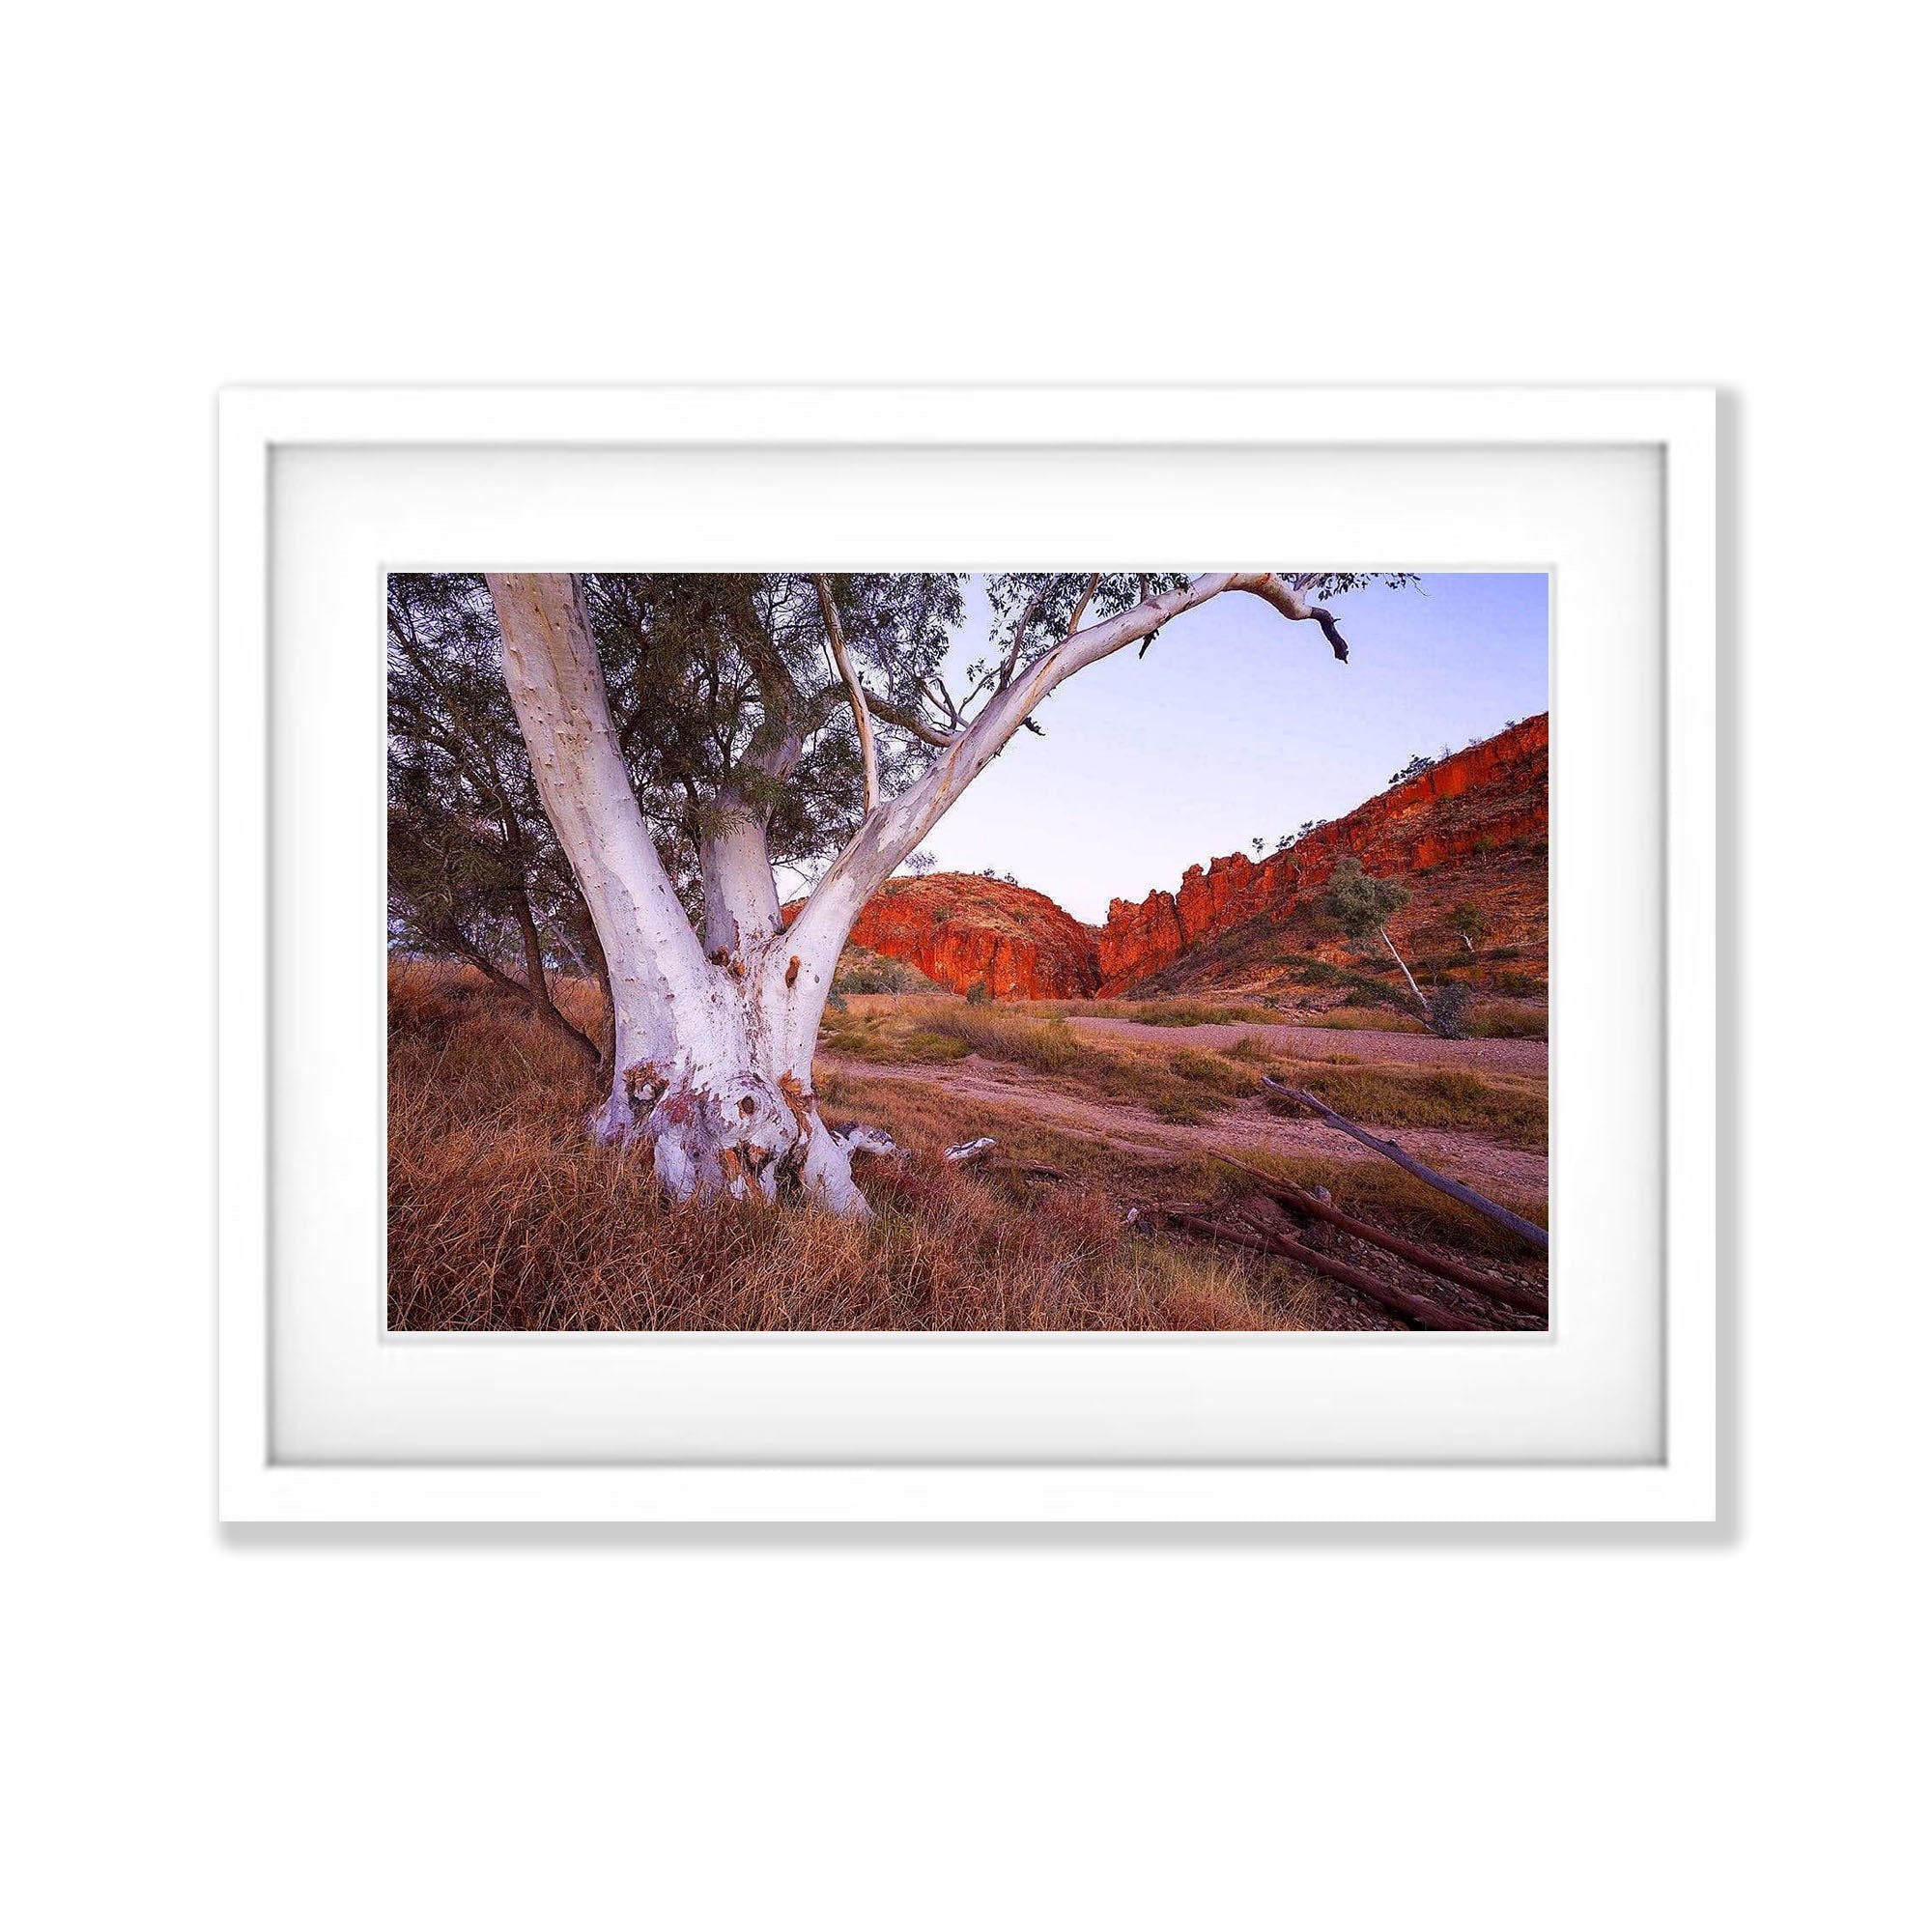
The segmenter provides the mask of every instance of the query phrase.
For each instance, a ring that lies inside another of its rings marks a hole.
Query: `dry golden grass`
[[[1341,1031],[1369,1031],[1423,1034],[1428,1032],[1427,1026],[1411,1014],[1392,1011],[1386,1009],[1338,1006],[1325,1010],[1298,1017],[1296,1023]]]
[[[1424,1068],[1402,1065],[1352,1062],[1343,1055],[1317,1059],[1296,1057],[1278,1060],[1269,1069],[1290,1085],[1310,1093],[1350,1120],[1380,1125],[1483,1133],[1517,1147],[1545,1151],[1548,1146],[1547,1088],[1542,1076],[1476,1073],[1451,1068]]]
[[[1083,1017],[1131,1021],[1151,1026],[1185,1027],[1206,1024],[1281,1024],[1287,1015],[1274,1008],[1249,1003],[1228,1003],[1179,997],[1141,1000],[1115,999],[1099,1000],[1037,1001],[1011,1004],[1015,1009],[1037,1017]]]
[[[831,1053],[885,1065],[958,1059],[966,1053],[1025,1067],[1069,1091],[1141,1106],[1172,1124],[1195,1124],[1243,1099],[1260,1101],[1260,1073],[1268,1070],[1311,1092],[1350,1119],[1386,1127],[1480,1132],[1538,1151],[1548,1145],[1547,1090],[1543,1076],[1483,1073],[1368,1061],[1358,1054],[1289,1055],[1253,1035],[1217,1049],[1174,1047],[1109,1035],[1104,1046],[1077,1033],[1058,1012],[1037,1017],[1040,1006],[997,1009],[949,1000],[872,1001],[865,1011],[828,1015],[820,1044]]]
[[[1472,1037],[1547,1039],[1548,1036],[1548,1015],[1547,1004],[1537,1005],[1521,1002],[1477,1001],[1469,1015],[1468,1030]]]
[[[943,1009],[918,1024],[967,1042],[980,1057],[1018,1064],[1042,1076],[1057,1077],[1070,1089],[1145,1107],[1164,1122],[1196,1124],[1238,1094],[1255,1091],[1255,1077],[1232,1067],[1217,1055],[1139,1045],[1097,1045],[1080,1037],[1060,1013],[1041,1019],[967,1006]]]
[[[1366,1221],[1491,1264],[1504,1264],[1503,1271],[1517,1278],[1539,1280],[1546,1274],[1540,1263],[1532,1264],[1518,1237],[1392,1165],[1377,1161],[1334,1161],[1288,1156],[1259,1149],[1241,1156],[1248,1167],[1279,1177],[1306,1189],[1326,1186],[1338,1208]],[[1499,1204],[1541,1226],[1548,1226],[1547,1198],[1491,1184],[1484,1190]]]
[[[389,1308],[392,1327],[417,1329],[1195,1329],[1330,1326],[1340,1318],[1312,1280],[1283,1262],[1149,1237],[1123,1227],[1124,1205],[1151,1178],[1127,1160],[1037,1128],[1021,1114],[976,1106],[971,1122],[951,1116],[944,1098],[898,1082],[836,1079],[822,1083],[827,1113],[864,1112],[912,1150],[905,1161],[861,1163],[877,1220],[864,1228],[800,1206],[670,1205],[657,1192],[644,1160],[593,1147],[582,1122],[594,1096],[571,1049],[465,970],[417,964],[392,968],[390,982]],[[995,1132],[1009,1151],[1065,1169],[1065,1184],[949,1168],[937,1151],[968,1130]],[[591,988],[566,983],[557,997],[578,1023],[602,1021]],[[1199,1177],[1167,1171],[1169,1188]]]

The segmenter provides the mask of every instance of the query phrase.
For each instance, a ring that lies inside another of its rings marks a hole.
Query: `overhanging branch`
[[[1186,585],[1145,597],[1130,609],[1065,638],[990,695],[976,718],[943,746],[945,753],[923,779],[867,816],[851,841],[822,876],[791,929],[796,942],[837,951],[867,900],[915,848],[967,787],[1064,680],[1232,588],[1251,591],[1292,620],[1318,619],[1316,609],[1274,573],[1214,573],[1196,576]],[[1347,648],[1331,636],[1341,659]]]
[[[1276,572],[1234,573],[1227,586],[1258,596],[1292,621],[1315,621],[1320,625],[1337,660],[1347,663],[1350,649],[1329,610],[1307,602],[1296,586]]]

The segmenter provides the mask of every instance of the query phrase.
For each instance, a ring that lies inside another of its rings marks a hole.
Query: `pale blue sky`
[[[1090,923],[1104,921],[1109,900],[1177,887],[1186,867],[1292,830],[1307,817],[1338,817],[1377,791],[1412,753],[1456,748],[1548,707],[1548,579],[1542,573],[1426,575],[1417,590],[1368,589],[1333,601],[1351,654],[1347,666],[1336,662],[1316,625],[1289,623],[1253,596],[1226,595],[1172,623],[1141,660],[1131,647],[1069,679],[1038,713],[1046,737],[1020,732],[925,841],[944,869],[1010,871]],[[957,693],[964,664],[983,650],[989,612],[977,579],[952,668]]]

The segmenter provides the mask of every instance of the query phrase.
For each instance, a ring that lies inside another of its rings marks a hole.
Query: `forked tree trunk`
[[[699,944],[662,865],[630,782],[579,580],[564,574],[491,574],[487,580],[499,620],[506,679],[545,809],[570,863],[604,951],[614,1024],[612,1090],[591,1123],[603,1141],[648,1148],[659,1179],[670,1193],[775,1197],[784,1185],[844,1215],[869,1215],[844,1152],[820,1121],[810,1078],[817,1032],[840,952],[864,905],[1052,691],[1066,678],[1230,589],[1258,595],[1290,619],[1319,620],[1338,659],[1348,652],[1329,616],[1269,571],[1205,575],[1083,630],[1077,627],[1037,661],[1010,667],[972,724],[923,732],[944,753],[922,779],[887,802],[869,775],[861,828],[829,867],[790,928],[781,928],[762,820],[742,800],[723,796],[701,854],[706,936]],[[867,701],[839,640],[828,601],[828,624],[865,741]],[[774,738],[766,776],[779,777],[797,741]]]
[[[785,1184],[839,1213],[868,1214],[844,1152],[822,1124],[811,1087],[811,1054],[844,932],[828,929],[812,944],[780,930],[775,889],[761,829],[749,817],[733,818],[705,850],[708,957],[671,887],[631,788],[581,591],[574,577],[495,574],[488,579],[503,635],[505,674],[546,810],[569,858],[601,941],[609,976],[615,1036],[611,1091],[591,1123],[604,1142],[647,1148],[660,1182],[676,1197],[718,1192],[773,1199]]]

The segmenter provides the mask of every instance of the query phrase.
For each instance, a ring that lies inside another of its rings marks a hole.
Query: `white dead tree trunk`
[[[1391,939],[1385,926],[1381,926],[1377,929],[1423,1009],[1426,1017],[1431,1011],[1428,1002],[1422,994],[1410,971]]]
[[[616,1035],[612,1089],[591,1124],[606,1143],[648,1146],[658,1178],[678,1198],[717,1192],[775,1199],[782,1180],[837,1213],[869,1215],[844,1151],[820,1121],[810,1078],[817,1033],[840,951],[863,907],[1051,692],[1071,675],[1228,590],[1251,591],[1293,619],[1316,618],[1341,657],[1347,653],[1330,620],[1278,575],[1264,572],[1205,575],[1084,630],[1073,631],[1030,666],[1018,666],[1024,618],[983,709],[947,729],[924,718],[880,711],[943,752],[928,773],[891,801],[879,800],[872,709],[847,650],[827,582],[818,582],[829,643],[855,716],[866,773],[866,811],[855,836],[831,866],[789,928],[783,927],[762,821],[738,799],[720,797],[700,856],[705,905],[703,944],[694,932],[656,850],[625,767],[581,585],[571,575],[496,574],[487,579],[502,635],[505,677],[547,812],[574,869],[607,957]],[[761,770],[782,778],[799,755],[797,739],[761,748]]]

